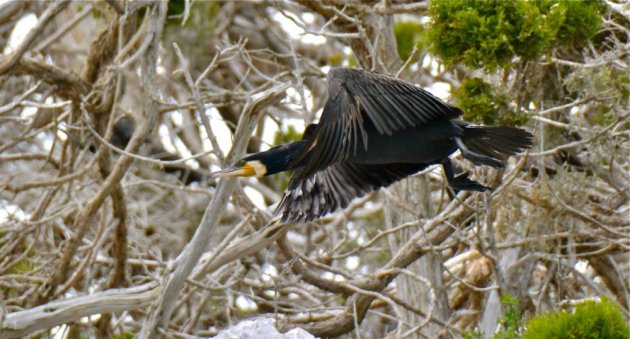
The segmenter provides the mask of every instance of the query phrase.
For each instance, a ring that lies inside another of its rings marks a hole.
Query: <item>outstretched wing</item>
[[[421,170],[427,166],[423,164],[402,164],[370,165],[341,162],[328,167],[303,180],[298,179],[301,169],[296,170],[283,197],[276,210],[276,214],[282,214],[282,220],[286,222],[309,221],[334,211],[339,208],[346,208],[352,199],[393,183]]]
[[[338,68],[330,71],[328,75],[328,87],[329,97],[326,103],[318,126],[307,148],[310,158],[299,177],[305,179],[334,163],[347,159],[360,147],[367,147],[367,134],[364,127],[364,120],[369,119],[379,134],[388,135],[403,129],[425,125],[440,119],[452,119],[462,115],[461,110],[444,102],[416,85],[393,77],[363,70],[344,68]]]

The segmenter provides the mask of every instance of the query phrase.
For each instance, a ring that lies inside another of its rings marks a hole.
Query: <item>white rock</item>
[[[316,339],[311,334],[299,328],[294,329],[284,334],[280,333],[275,327],[273,319],[261,317],[255,319],[242,321],[236,325],[221,331],[218,335],[213,338],[218,339]]]

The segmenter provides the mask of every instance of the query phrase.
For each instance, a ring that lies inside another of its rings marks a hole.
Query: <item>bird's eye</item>
[[[239,167],[243,167],[246,163],[247,162],[243,159],[242,159],[238,161],[235,166]]]

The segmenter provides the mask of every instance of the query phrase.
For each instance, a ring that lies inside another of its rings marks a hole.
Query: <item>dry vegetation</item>
[[[503,310],[498,297],[506,293],[518,300],[523,317],[570,306],[578,301],[605,295],[629,315],[630,150],[628,122],[630,8],[622,3],[604,2],[605,11],[596,41],[581,49],[558,49],[534,60],[512,59],[511,66],[487,73],[460,65],[445,66],[424,47],[413,48],[407,60],[400,60],[393,23],[426,17],[429,3],[391,0],[373,1],[296,1],[174,2],[109,0],[105,1],[4,2],[0,11],[0,149],[0,338],[52,333],[103,338],[135,334],[141,337],[207,337],[242,319],[259,315],[272,316],[282,331],[299,326],[319,337],[458,337],[475,328],[493,334]],[[428,87],[439,81],[456,90],[467,76],[475,75],[507,92],[515,109],[530,118],[525,127],[537,136],[535,150],[510,160],[505,171],[475,168],[456,156],[459,163],[496,190],[487,193],[449,195],[440,168],[432,168],[380,192],[356,200],[349,208],[315,222],[292,225],[270,223],[272,209],[260,209],[252,199],[256,191],[268,207],[279,200],[287,175],[259,180],[205,181],[208,173],[273,142],[268,131],[281,130],[284,138],[295,138],[287,126],[313,122],[326,99],[325,67],[341,64],[382,71]],[[22,19],[34,14],[38,22],[18,44],[9,47],[9,37]],[[222,151],[223,138],[218,127],[230,132],[233,142]],[[324,44],[311,43],[304,37],[326,39]]]

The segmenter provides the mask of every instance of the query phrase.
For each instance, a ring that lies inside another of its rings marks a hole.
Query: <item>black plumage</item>
[[[484,191],[488,188],[469,179],[466,173],[457,174],[448,156],[459,149],[464,157],[476,164],[502,168],[504,159],[531,147],[534,136],[520,128],[479,126],[457,119],[463,113],[460,109],[446,103],[414,84],[389,76],[359,69],[337,68],[330,71],[327,78],[329,94],[319,124],[308,125],[302,140],[245,157],[234,167],[217,172],[215,176],[269,175],[288,170],[295,170],[277,210],[285,221],[313,220],[337,209],[346,207],[352,199],[404,178],[434,164],[442,164],[450,186],[458,190]]]

